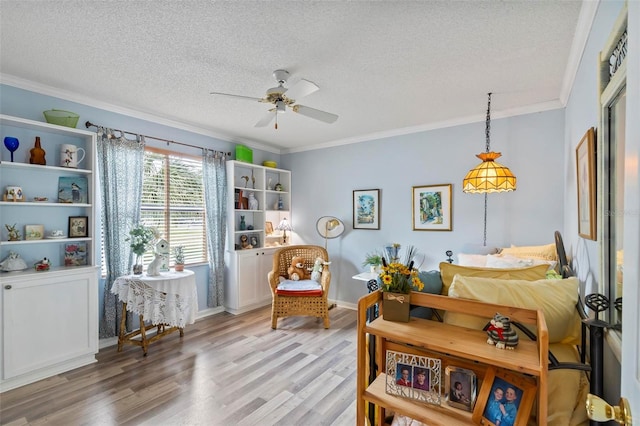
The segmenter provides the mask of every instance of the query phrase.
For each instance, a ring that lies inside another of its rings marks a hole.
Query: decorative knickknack
[[[382,255],[382,271],[379,276],[382,285],[381,288],[383,295],[382,307],[383,319],[391,321],[404,322],[409,322],[410,300],[410,293],[412,289],[422,290],[424,285],[418,276],[418,271],[413,268],[414,263],[413,258],[417,252],[413,246],[409,246],[406,256],[406,265],[398,262],[398,252],[400,248],[400,244],[394,244],[390,247],[395,248],[387,253],[392,261],[388,262],[386,258]]]
[[[177,246],[174,248],[175,264],[174,269],[176,272],[180,272],[184,271],[184,265],[185,261],[184,252],[184,247],[182,246]]]
[[[30,164],[46,165],[46,161],[45,156],[46,153],[44,149],[42,149],[41,144],[40,137],[35,137],[35,146],[30,151]]]
[[[410,315],[410,293],[405,294],[403,293],[383,292],[383,318],[384,320],[400,322],[408,322]]]

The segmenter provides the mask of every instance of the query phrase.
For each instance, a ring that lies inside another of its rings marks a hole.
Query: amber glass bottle
[[[46,165],[45,153],[46,154],[45,150],[41,148],[41,144],[40,137],[35,137],[35,146],[30,151],[31,156],[30,157],[30,163],[35,164]]]

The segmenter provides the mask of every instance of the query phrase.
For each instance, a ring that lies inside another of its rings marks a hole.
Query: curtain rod
[[[140,134],[113,128],[109,128],[112,130],[117,131],[123,134],[127,134],[137,136],[143,136],[143,137],[165,142],[170,145],[170,143],[200,149],[205,149],[219,153],[225,154],[230,157],[232,152],[226,152],[211,149],[200,146],[175,141],[157,137],[145,135]],[[85,125],[86,128],[93,127],[103,127],[105,126],[100,126],[92,123],[86,120]]]

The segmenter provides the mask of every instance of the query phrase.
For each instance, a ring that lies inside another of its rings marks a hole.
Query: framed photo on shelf
[[[591,240],[596,240],[596,205],[595,158],[595,131],[592,126],[585,134],[576,148],[577,193],[578,207],[578,232],[581,237]]]
[[[472,370],[456,367],[451,365],[446,367],[445,372],[445,386],[448,404],[454,407],[472,412],[475,403],[477,391],[477,379],[476,375]]]
[[[88,182],[86,177],[82,176],[73,176],[71,177],[59,177],[58,194],[58,202],[63,203],[73,203],[88,204]]]
[[[412,187],[412,212],[413,230],[420,231],[452,231],[452,184],[442,184],[440,185],[430,185],[416,186]]]
[[[44,225],[25,225],[25,240],[39,240],[44,238]]]
[[[391,351],[386,351],[386,374],[385,391],[389,394],[412,399],[422,402],[438,405],[441,403],[441,360],[417,355]]]
[[[534,379],[515,373],[491,367],[486,372],[476,403],[472,418],[475,423],[484,425],[495,426],[507,424],[512,425],[526,425],[536,395],[537,389]]]
[[[273,234],[274,231],[272,222],[268,221],[266,222],[265,223],[265,233],[266,235],[270,235]]]
[[[64,266],[80,266],[87,265],[87,244],[84,242],[76,242],[74,243],[69,243],[65,244],[64,253]]]
[[[367,190],[353,190],[353,228],[357,229],[380,230],[380,189],[369,189]]]
[[[71,238],[88,237],[88,216],[69,216],[68,237]]]

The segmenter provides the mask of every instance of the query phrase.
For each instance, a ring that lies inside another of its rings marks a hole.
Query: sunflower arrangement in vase
[[[401,263],[398,261],[397,252],[392,257],[393,261],[387,262],[386,258],[382,257],[382,271],[379,276],[381,283],[381,290],[383,293],[383,317],[385,320],[409,322],[410,291],[415,290],[420,291],[424,288],[424,284],[419,278],[417,269],[414,269],[414,263],[413,259],[417,251],[413,246],[409,246],[407,253],[405,257],[406,263]],[[393,247],[399,249],[400,244],[394,244]]]

